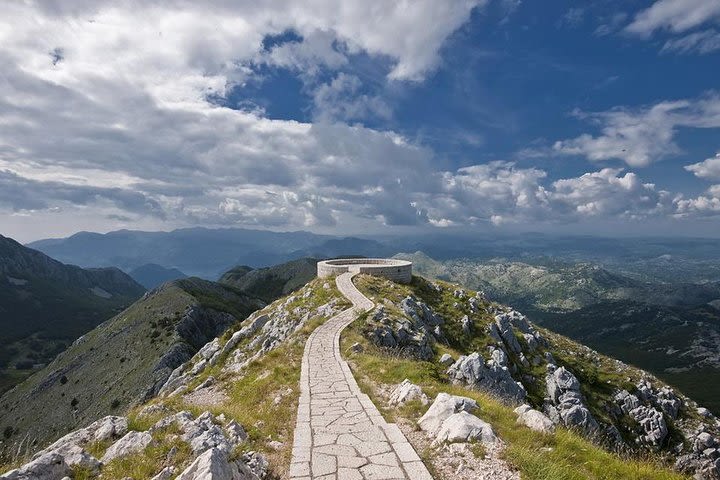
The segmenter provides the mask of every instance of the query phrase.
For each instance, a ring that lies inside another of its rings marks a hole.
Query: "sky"
[[[536,231],[614,235],[679,235],[720,236],[720,0],[614,0],[533,2],[518,0],[305,0],[228,0],[143,2],[120,0],[9,0],[0,4],[0,234],[23,241],[69,235],[77,231],[164,230],[190,226],[259,228],[341,234],[446,231]]]

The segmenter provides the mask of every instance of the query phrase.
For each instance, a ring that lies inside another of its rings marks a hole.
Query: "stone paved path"
[[[371,480],[378,479],[432,480],[431,476],[411,445],[397,426],[386,422],[368,396],[361,392],[346,362],[342,360],[339,348],[340,332],[360,314],[373,308],[374,304],[357,290],[352,282],[353,273],[344,273],[335,279],[339,289],[354,305],[330,319],[312,333],[307,342],[304,352],[301,376],[301,390],[289,477],[293,480]]]

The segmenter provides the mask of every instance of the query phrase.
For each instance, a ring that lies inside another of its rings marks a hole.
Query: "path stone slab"
[[[340,292],[352,302],[353,306],[328,320],[311,334],[305,346],[300,383],[301,399],[298,412],[289,479],[294,480],[432,480],[431,475],[398,427],[385,421],[369,397],[361,392],[346,362],[340,357],[339,340],[341,331],[361,314],[374,308],[374,304],[355,288],[352,282],[353,273],[345,273],[337,277],[336,283]]]

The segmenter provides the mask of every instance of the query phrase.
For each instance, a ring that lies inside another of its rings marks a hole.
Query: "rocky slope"
[[[385,413],[407,419],[400,427],[436,474],[436,480],[475,478],[604,478],[679,479],[685,477],[671,473],[670,467],[708,479],[717,478],[719,424],[715,418],[688,398],[647,373],[611,359],[538,326],[512,308],[488,301],[482,294],[442,282],[430,282],[417,277],[408,287],[373,277],[360,276],[354,283],[377,307],[357,320],[343,335],[340,348],[353,367],[356,378]],[[35,478],[27,473],[49,469],[83,478],[201,478],[287,478],[298,397],[298,384],[304,343],[317,325],[349,306],[329,279],[319,279],[256,312],[203,345],[191,358],[174,369],[149,402],[95,423],[75,431],[51,446],[39,445],[33,461],[0,478],[13,479]],[[228,311],[235,300],[226,296]],[[411,379],[395,389],[404,377]]]
[[[228,327],[264,305],[261,301],[225,287],[198,279],[188,279],[170,283],[150,292],[126,310],[81,337],[47,366],[0,398],[0,428],[11,441],[26,440],[41,445],[74,427],[85,424],[107,414],[124,410],[130,405],[154,396],[173,370],[189,358],[209,340],[222,333]]]
[[[108,416],[66,435],[50,445],[42,444],[28,450],[34,453],[25,458],[28,462],[0,477],[6,479],[60,479],[64,475],[86,478],[122,479],[126,478],[239,479],[279,478],[287,468],[294,423],[292,419],[297,401],[297,385],[303,347],[308,336],[318,324],[347,307],[348,303],[330,283],[317,280],[295,294],[277,301],[240,322],[234,323],[221,335],[209,341],[191,358],[157,383],[159,395],[148,403],[131,409],[128,416]],[[159,308],[182,293],[165,291],[174,286],[170,284],[156,293]],[[237,307],[236,299],[228,297],[227,302]],[[128,409],[117,408],[118,414]]]
[[[436,378],[435,387],[446,383],[487,393],[511,406],[525,406],[517,411],[519,423],[565,428],[577,432],[608,449],[630,455],[647,455],[673,463],[679,471],[695,474],[700,478],[720,478],[720,422],[709,411],[648,373],[612,359],[533,324],[527,317],[511,308],[488,301],[481,292],[468,291],[443,282],[429,282],[417,277],[409,288],[371,277],[360,279],[360,289],[379,305],[361,322],[352,327],[374,347],[392,358],[398,355],[425,363],[423,379]]]
[[[85,269],[60,263],[42,253],[25,247],[9,238],[0,236],[0,343],[3,347],[0,351],[0,369],[19,366],[30,373],[34,365],[46,363],[78,337],[135,301],[145,292],[144,288],[127,275],[115,268]]]
[[[482,262],[467,260],[436,261],[419,252],[400,257],[413,260],[416,270],[431,277],[452,280],[484,292],[487,297],[514,306],[530,315],[538,323],[607,354],[643,368],[680,387],[716,413],[720,412],[720,309],[716,306],[720,291],[717,282],[705,282],[696,284],[677,282],[678,274],[675,283],[641,280],[589,264],[571,264],[556,262],[534,265],[517,262]]]

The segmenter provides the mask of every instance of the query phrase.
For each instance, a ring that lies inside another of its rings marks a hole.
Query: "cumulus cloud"
[[[697,197],[689,199],[679,198],[677,201],[677,216],[681,217],[694,216],[716,216],[720,215],[720,185],[713,185],[704,194]]]
[[[581,155],[592,161],[621,160],[633,167],[643,167],[672,154],[681,151],[674,141],[678,127],[701,128],[720,128],[720,96],[712,93],[698,99],[661,102],[657,104],[635,109],[619,107],[604,112],[588,113],[577,111],[573,115],[599,126],[601,131],[600,135],[583,134],[575,138],[555,142],[552,149],[556,154],[567,155]]]
[[[688,171],[692,172],[695,176],[702,178],[716,180],[720,180],[720,152],[713,158],[709,158],[701,162],[685,166],[684,168]]]
[[[654,184],[642,182],[635,173],[629,172],[621,176],[622,170],[607,168],[597,172],[587,173],[577,178],[559,180],[553,183],[554,189],[551,196],[557,210],[586,217],[618,217],[632,219],[663,215],[673,210],[671,194],[667,191],[657,190]]]
[[[698,26],[706,22],[720,19],[720,2],[712,0],[657,0],[652,6],[637,13],[633,20],[625,29],[629,33],[647,37],[657,30],[666,29],[676,33],[683,32]]]
[[[513,162],[498,162],[462,168],[454,172],[444,172],[439,175],[440,189],[430,194],[421,195],[416,205],[426,211],[430,222],[438,226],[445,226],[489,223],[496,224],[543,221],[552,223],[579,222],[593,218],[610,219],[640,219],[665,216],[674,212],[673,198],[669,192],[657,189],[655,185],[643,182],[637,175],[631,172],[623,173],[622,169],[605,169],[584,174],[578,177],[546,182],[547,172],[534,168],[518,168]]]

